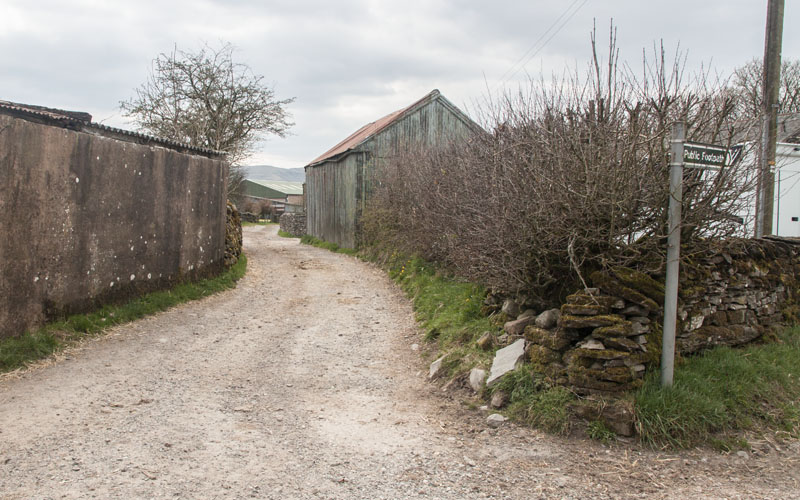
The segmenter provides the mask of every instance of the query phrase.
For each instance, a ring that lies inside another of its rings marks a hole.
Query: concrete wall
[[[95,306],[170,285],[179,278],[211,274],[222,268],[225,245],[225,229],[227,165],[221,160],[103,136],[100,130],[77,131],[0,114],[0,263],[0,336],[16,335],[59,314],[85,310]]]

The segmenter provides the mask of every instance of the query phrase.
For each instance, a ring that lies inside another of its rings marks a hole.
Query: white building
[[[778,143],[776,155],[775,191],[773,214],[773,233],[779,236],[800,237],[800,144],[784,143]]]

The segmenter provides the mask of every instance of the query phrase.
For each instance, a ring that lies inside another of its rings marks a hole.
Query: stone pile
[[[280,227],[281,230],[295,237],[301,237],[307,233],[307,227],[306,225],[307,217],[305,213],[288,213],[288,212],[281,215],[279,219]]]
[[[225,267],[230,267],[237,263],[238,259],[242,252],[242,229],[241,220],[237,208],[229,201],[227,202],[226,221],[225,248],[224,261]]]
[[[530,342],[529,355],[531,362],[555,384],[572,386],[578,393],[608,392],[615,393],[632,389],[640,385],[649,359],[648,346],[652,323],[651,314],[658,314],[659,309],[653,300],[643,296],[634,301],[607,294],[597,288],[591,288],[569,296],[566,303],[562,305],[557,323],[548,328],[532,325],[525,328],[525,338]],[[615,280],[616,285],[625,287]]]

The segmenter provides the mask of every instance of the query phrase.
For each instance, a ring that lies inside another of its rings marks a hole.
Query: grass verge
[[[295,236],[287,232],[280,229],[279,229],[277,235],[278,233],[278,236],[286,238],[300,238],[297,236]]]
[[[435,265],[418,258],[410,258],[393,254],[386,263],[389,276],[396,281],[412,301],[416,317],[425,331],[426,340],[437,342],[440,353],[448,353],[444,363],[445,376],[454,376],[467,371],[476,366],[488,367],[491,363],[492,353],[479,349],[475,343],[484,332],[497,330],[491,319],[482,312],[481,307],[487,291],[481,286],[455,279],[440,271]]]
[[[770,432],[788,437],[800,437],[800,327],[793,327],[779,336],[780,342],[737,349],[722,347],[711,350],[702,355],[686,359],[675,371],[673,387],[660,388],[658,372],[649,374],[644,385],[635,395],[637,428],[643,442],[655,447],[672,447],[683,448],[706,444],[725,450],[747,447],[747,443],[740,437],[743,431]]]
[[[241,224],[243,227],[252,226],[262,226],[273,225],[277,224],[277,223],[266,220],[261,220],[257,222],[254,222],[242,221]]]
[[[325,241],[309,235],[304,235],[301,239],[301,243],[328,250],[337,253],[341,253],[355,256],[358,252],[358,250],[342,247],[335,243]]]
[[[169,290],[153,292],[144,296],[121,305],[109,305],[90,313],[73,315],[58,321],[52,322],[33,332],[27,332],[18,337],[0,339],[0,372],[7,372],[23,366],[30,362],[44,358],[62,349],[68,344],[88,335],[96,334],[111,326],[133,321],[185,302],[202,298],[234,287],[236,282],[246,273],[247,259],[243,254],[236,264],[216,277],[190,283],[182,283]]]

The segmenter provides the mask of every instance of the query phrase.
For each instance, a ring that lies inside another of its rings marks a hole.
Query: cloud
[[[0,5],[4,28],[0,33],[3,75],[0,79],[0,99],[89,111],[112,126],[128,126],[117,110],[119,101],[131,97],[135,88],[145,81],[154,57],[175,47],[194,51],[205,43],[231,42],[238,48],[235,57],[274,84],[278,98],[298,97],[290,108],[297,124],[292,138],[265,140],[262,153],[295,166],[313,158],[367,122],[405,106],[437,87],[458,106],[468,106],[491,89],[514,88],[529,75],[560,73],[565,66],[583,68],[590,56],[589,34],[596,21],[601,46],[605,43],[610,18],[614,18],[622,60],[637,66],[643,49],[663,38],[670,51],[678,44],[688,52],[689,70],[711,60],[724,73],[763,53],[765,6],[751,0],[710,0],[703,2],[684,0],[623,0],[547,2],[520,2],[516,0],[406,0],[398,3],[379,0],[302,1],[294,0],[210,0],[140,1],[76,0],[72,1],[4,0]],[[784,55],[800,53],[800,35],[790,28],[799,22],[799,8],[790,3],[785,10]]]

